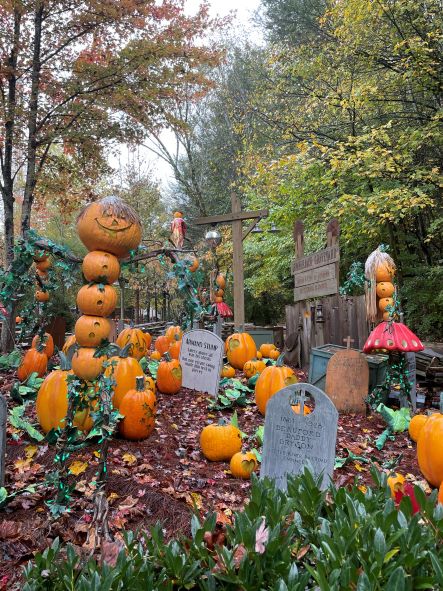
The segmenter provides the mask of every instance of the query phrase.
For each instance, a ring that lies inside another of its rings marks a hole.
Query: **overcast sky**
[[[259,0],[209,0],[211,11],[211,16],[225,16],[234,11],[236,16],[233,23],[237,30],[240,25],[246,36],[258,40],[258,36],[257,32],[253,30],[252,19],[253,14],[257,9],[259,5]],[[152,170],[154,175],[165,189],[173,178],[172,171],[168,164],[148,150],[140,148],[137,151],[142,160],[146,162]],[[131,156],[126,146],[121,146],[120,157],[110,157],[110,164],[116,171],[120,168],[126,165]],[[200,3],[200,0],[185,0],[185,10],[191,13],[196,11]],[[171,147],[175,145],[173,133],[165,131],[162,135],[162,140],[171,145]]]

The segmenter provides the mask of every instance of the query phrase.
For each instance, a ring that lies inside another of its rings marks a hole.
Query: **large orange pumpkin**
[[[96,347],[101,344],[103,340],[108,339],[111,331],[111,324],[108,319],[100,316],[81,315],[75,325],[75,337],[78,344],[83,347]]]
[[[394,293],[395,289],[394,285],[390,282],[380,282],[376,284],[376,293],[379,298],[387,298],[391,297]]]
[[[413,416],[410,422],[408,429],[410,437],[414,442],[417,442],[422,429],[425,423],[427,422],[428,416],[422,414],[418,414]]]
[[[155,342],[155,350],[159,352],[162,356],[168,351],[170,344],[170,340],[164,335],[160,335],[162,336],[158,336]]]
[[[242,370],[246,362],[251,360],[256,357],[257,350],[255,342],[251,336],[247,333],[235,333],[227,339],[227,358],[231,366],[237,369]]]
[[[103,368],[103,363],[107,357],[103,356],[95,358],[94,356],[96,349],[88,347],[82,347],[76,350],[72,358],[72,368],[76,376],[86,381],[91,381],[97,378],[100,374]]]
[[[169,353],[165,353],[165,360],[161,361],[159,364],[157,372],[157,387],[160,392],[167,394],[176,394],[180,390],[182,383],[182,369],[179,361],[170,357]]]
[[[25,381],[32,373],[37,372],[38,376],[41,377],[46,373],[48,360],[47,355],[42,351],[42,347],[40,346],[40,350],[37,348],[30,348],[25,354],[17,371],[17,376],[20,381]]]
[[[417,458],[420,469],[427,481],[434,487],[439,487],[443,480],[443,414],[439,412],[430,415],[422,427],[418,436],[417,447]]]
[[[259,350],[263,357],[268,358],[270,358],[271,351],[276,349],[276,347],[274,344],[270,344],[266,343],[261,345]]]
[[[441,485],[440,485],[437,499],[438,503],[442,504],[443,506],[443,481]]]
[[[136,377],[143,375],[143,371],[137,359],[129,356],[129,346],[119,351],[118,355],[114,356],[109,359],[109,364],[106,368],[104,374],[107,377],[111,376],[115,382],[113,389],[113,406],[118,409],[123,398],[128,391],[136,388]],[[150,381],[149,386],[155,393],[155,385],[153,381]]]
[[[76,339],[75,335],[70,335],[65,341],[64,345],[63,343],[62,351],[64,354],[68,354],[69,349],[74,345],[76,344]]]
[[[40,302],[45,302],[49,300],[49,292],[47,291],[37,290],[35,293],[35,299]]]
[[[129,346],[129,355],[139,360],[146,355],[147,351],[145,336],[142,330],[134,328],[125,328],[119,335],[116,341],[117,345],[122,348]]]
[[[92,282],[112,284],[117,280],[120,274],[120,264],[117,257],[107,252],[98,250],[90,252],[83,258],[82,268],[83,274],[88,282]]]
[[[127,256],[131,250],[135,249],[140,243],[142,231],[140,220],[134,209],[115,196],[110,196],[87,205],[77,218],[77,229],[80,239],[89,251],[102,250],[113,254],[120,258]]]
[[[100,316],[105,317],[110,315],[115,309],[117,302],[117,294],[115,289],[108,285],[91,284],[93,285],[84,285],[79,291],[77,295],[77,306],[83,314],[94,316]]]
[[[48,358],[48,359],[52,357],[54,353],[54,343],[52,335],[48,333],[44,333],[43,344],[42,342],[43,349],[42,349]],[[40,345],[41,340],[40,335],[36,334],[34,337],[31,344],[32,348],[38,349]]]
[[[136,377],[136,388],[128,391],[123,398],[120,404],[119,411],[124,417],[119,424],[119,429],[121,434],[125,439],[134,440],[139,440],[147,438],[152,432],[155,426],[156,398],[153,391],[145,387],[145,381],[143,375]]]
[[[395,270],[386,264],[380,264],[376,270],[375,278],[377,283],[382,282],[392,282],[395,272]]]
[[[275,366],[267,367],[260,375],[256,383],[255,390],[255,398],[257,406],[261,414],[265,415],[266,406],[269,399],[277,392],[287,386],[298,382],[298,380],[292,369],[283,365],[280,358]]]
[[[241,451],[242,443],[240,430],[232,424],[222,425],[211,424],[204,427],[200,436],[200,445],[204,456],[211,461],[219,461],[230,460],[236,453]]]
[[[180,326],[171,326],[169,327],[168,327],[165,333],[166,338],[167,337],[170,342],[174,342],[177,336],[180,340],[182,338],[183,332]]]

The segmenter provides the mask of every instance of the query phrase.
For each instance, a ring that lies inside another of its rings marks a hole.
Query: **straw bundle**
[[[387,253],[380,250],[380,247],[379,247],[369,255],[365,264],[365,276],[367,280],[365,284],[366,315],[369,322],[376,323],[379,316],[379,311],[377,303],[376,285],[377,283],[377,270],[384,269],[392,276],[395,274],[396,266],[391,256]]]

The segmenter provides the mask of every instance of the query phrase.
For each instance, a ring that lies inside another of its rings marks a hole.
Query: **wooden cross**
[[[304,415],[304,411],[305,403],[310,401],[310,395],[306,396],[306,391],[304,390],[300,390],[302,391],[298,392],[294,400],[294,403],[300,405],[299,414]]]
[[[191,221],[195,225],[228,224],[232,224],[233,254],[234,297],[234,324],[236,330],[243,331],[245,322],[244,301],[244,280],[243,257],[243,247],[242,242],[253,229],[260,219],[267,217],[269,213],[267,209],[255,211],[242,211],[240,201],[237,195],[233,193],[231,196],[232,209],[231,213],[198,218]],[[243,234],[242,222],[249,219],[255,220]]]
[[[354,339],[350,339],[352,338],[349,336],[345,339],[342,341],[346,343],[347,350],[348,349],[349,351],[351,343],[354,343]]]

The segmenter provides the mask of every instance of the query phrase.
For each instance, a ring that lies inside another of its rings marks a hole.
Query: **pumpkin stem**
[[[283,367],[284,365],[284,358],[285,354],[283,352],[278,358],[276,364],[277,367]]]
[[[71,368],[71,362],[74,351],[74,347],[70,347],[68,351],[68,355],[66,355],[61,351],[59,351],[60,365],[60,369],[64,371],[69,371]]]
[[[171,356],[169,352],[165,352],[167,353],[164,353],[164,359],[168,362],[170,362],[172,360]]]
[[[136,379],[136,390],[140,392],[145,390],[145,377],[143,376],[137,376]]]

